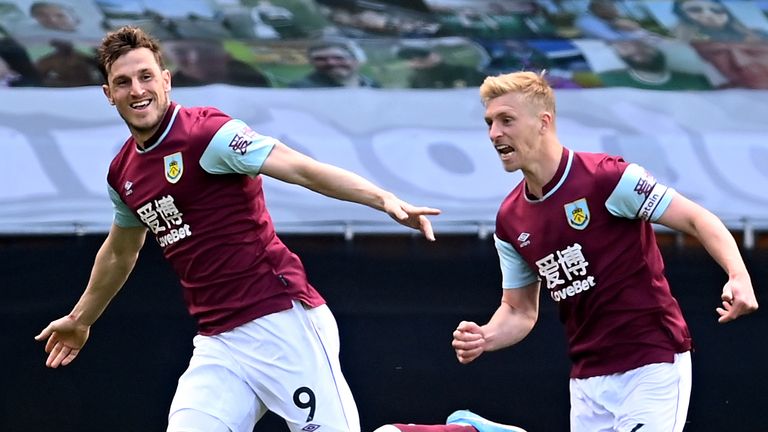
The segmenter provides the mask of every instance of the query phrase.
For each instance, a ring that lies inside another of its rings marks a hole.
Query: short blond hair
[[[545,79],[545,71],[538,73],[527,71],[516,72],[487,77],[481,85],[479,90],[482,103],[486,106],[490,100],[504,95],[510,93],[517,93],[521,95],[529,102],[539,105],[545,110],[550,111],[554,116],[555,112],[555,100],[554,91]]]

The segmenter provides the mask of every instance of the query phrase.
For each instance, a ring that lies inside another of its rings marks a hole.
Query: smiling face
[[[137,142],[142,143],[151,137],[158,128],[163,117],[169,106],[169,92],[171,88],[170,73],[167,69],[161,69],[153,52],[147,48],[137,48],[129,51],[117,58],[112,64],[107,67],[107,84],[103,85],[103,91],[107,98],[115,107],[128,126]]]
[[[489,132],[489,137],[502,162],[505,171],[511,172],[521,169],[525,172],[531,164],[535,164],[542,149],[541,142],[552,119],[552,115],[537,104],[526,100],[524,96],[518,93],[510,92],[489,100],[486,105],[485,119]]]

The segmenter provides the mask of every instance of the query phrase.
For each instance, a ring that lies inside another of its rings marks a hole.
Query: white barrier
[[[444,213],[434,219],[438,232],[492,232],[495,213],[501,200],[522,177],[504,172],[488,140],[476,89],[431,91],[358,89],[350,90],[314,89],[252,89],[218,85],[201,88],[173,90],[174,100],[186,105],[212,105],[249,123],[258,132],[271,135],[316,158],[355,171],[413,203],[441,208]],[[654,92],[615,88],[558,91],[558,129],[562,142],[573,149],[620,154],[643,165],[663,181],[716,213],[733,229],[759,230],[768,227],[768,92],[740,90],[700,92]],[[52,91],[43,89],[13,89],[0,91],[0,234],[106,232],[111,222],[111,208],[104,179],[109,162],[128,134],[126,126],[96,87]],[[269,208],[279,230],[290,232],[402,232],[386,216],[364,207],[329,199],[297,187],[266,179],[265,187]]]

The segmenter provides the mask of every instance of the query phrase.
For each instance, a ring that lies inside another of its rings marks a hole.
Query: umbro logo
[[[126,181],[124,185],[124,189],[126,196],[129,195],[131,195],[133,192],[132,187],[133,183],[130,181]]]

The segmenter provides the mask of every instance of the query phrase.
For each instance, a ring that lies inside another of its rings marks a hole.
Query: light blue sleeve
[[[494,241],[499,257],[502,276],[502,289],[508,289],[521,288],[531,284],[539,280],[537,275],[525,262],[511,244],[498,238],[495,234]]]
[[[258,134],[241,120],[233,119],[223,125],[214,135],[200,159],[200,165],[206,171],[212,174],[243,174],[253,176],[258,174],[264,162],[273,148],[280,141],[271,137]]]
[[[629,164],[622,175],[616,187],[607,200],[605,205],[609,212],[615,216],[633,219],[643,219],[655,223],[667,209],[675,194],[675,190],[660,183],[642,167],[636,164]]]
[[[117,192],[110,186],[108,189],[109,196],[113,203],[114,213],[113,221],[115,225],[125,228],[139,227],[143,225],[122,200]]]

